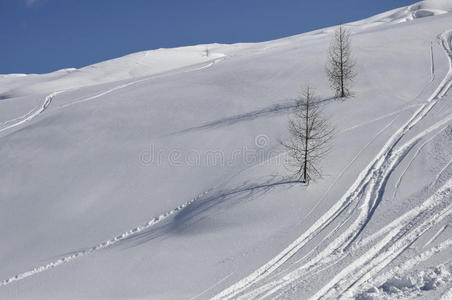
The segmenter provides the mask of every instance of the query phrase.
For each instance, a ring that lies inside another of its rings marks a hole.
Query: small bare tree
[[[350,86],[356,75],[355,70],[355,64],[351,55],[351,48],[350,33],[342,26],[340,26],[335,32],[334,38],[330,45],[329,54],[326,70],[331,87],[335,90],[336,97],[344,98],[351,95]]]
[[[334,130],[323,117],[321,108],[319,102],[315,98],[311,88],[308,85],[304,90],[302,96],[294,109],[293,117],[289,121],[289,130],[291,138],[287,143],[281,143],[287,148],[292,159],[291,164],[294,170],[294,174],[299,180],[309,184],[310,180],[315,176],[321,176],[319,165],[320,160],[329,152]]]

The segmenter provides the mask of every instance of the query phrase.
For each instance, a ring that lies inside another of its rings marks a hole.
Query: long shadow
[[[192,127],[179,131],[175,132],[169,135],[176,135],[196,131],[233,125],[237,123],[247,121],[251,121],[261,117],[283,114],[291,110],[296,107],[298,100],[296,99],[290,99],[285,102],[281,104],[277,104],[258,110],[252,111],[247,113],[241,114],[236,115],[205,123],[198,126]],[[322,104],[332,100],[336,100],[336,98],[328,98],[316,101],[316,104]]]
[[[234,206],[245,201],[250,201],[254,198],[262,195],[277,187],[285,185],[291,185],[300,183],[300,181],[285,179],[275,181],[273,178],[259,184],[244,184],[234,188],[226,190],[221,190],[211,195],[199,199],[159,226],[154,227],[147,230],[128,237],[118,244],[127,248],[135,247],[158,238],[167,238],[169,233],[176,234],[185,234],[189,233],[190,229],[194,229],[194,226],[208,216],[207,212],[215,208],[217,209],[221,206],[228,207]]]

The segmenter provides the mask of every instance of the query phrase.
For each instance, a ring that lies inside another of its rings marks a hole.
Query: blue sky
[[[215,42],[224,43],[264,41],[297,34],[319,28],[361,19],[391,9],[415,3],[415,0],[212,0],[0,0],[0,74],[13,73],[44,73],[63,68],[84,66],[108,59],[143,50]]]

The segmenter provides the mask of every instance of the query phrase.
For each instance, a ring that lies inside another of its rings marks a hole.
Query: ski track
[[[440,300],[448,300],[452,299],[452,287],[449,288],[449,289],[442,294]]]
[[[214,288],[219,285],[223,282],[227,280],[229,278],[235,273],[233,272],[221,279],[211,286],[203,291],[199,294],[191,298],[190,299],[190,300],[194,300],[198,298]]]
[[[424,148],[427,145],[433,141],[439,134],[443,132],[443,130],[447,128],[448,127],[444,127],[430,138],[423,143],[417,150],[411,159],[408,164],[399,177],[396,182],[394,188],[393,196],[392,197],[392,201],[395,201],[397,194],[399,188],[404,177],[411,166],[420,153]]]
[[[452,159],[450,159],[448,163],[439,171],[435,178],[434,182],[438,181],[441,176],[446,169],[452,164]]]
[[[423,247],[424,248],[426,247],[435,241],[442,233],[443,232],[445,231],[448,226],[448,224],[445,225],[438,230],[435,234]]]
[[[450,179],[441,189],[419,206],[414,208],[392,222],[388,226],[393,228],[381,241],[374,245],[360,257],[347,266],[328,283],[314,295],[311,299],[317,299],[321,297],[329,297],[341,295],[346,291],[345,298],[352,297],[355,293],[359,291],[358,287],[380,272],[383,268],[397,257],[408,247],[423,234],[446,217],[452,213],[452,204],[450,200],[452,191],[452,179]],[[428,214],[428,216],[421,224],[417,224],[418,218]]]
[[[95,95],[65,104],[59,107],[61,109],[69,107],[78,104],[91,101],[96,99],[114,92],[118,90],[150,80],[158,78],[161,78],[173,75],[174,73],[171,72],[167,73],[158,75],[154,75],[130,82],[117,86]],[[200,68],[183,71],[182,73],[186,73],[191,72],[203,70],[212,67],[212,66],[225,60],[225,56],[214,60],[206,65]]]
[[[375,286],[379,286],[389,279],[394,277],[397,274],[401,274],[405,273],[420,263],[427,260],[433,256],[448,248],[452,247],[452,239],[448,239],[440,244],[410,259],[382,274],[367,282],[363,289],[364,290],[368,289]]]
[[[190,72],[203,70],[209,68],[218,63],[223,62],[221,61],[225,60],[225,57],[220,57],[222,58],[218,58],[209,63],[204,66],[200,67],[196,69],[185,71],[186,72]]]
[[[109,247],[144,230],[146,230],[159,223],[171,216],[174,215],[201,198],[215,188],[211,188],[209,191],[202,193],[195,198],[183,204],[172,210],[158,216],[140,226],[134,228],[113,238],[103,242],[97,245],[71,254],[72,255],[65,256],[57,260],[16,275],[7,279],[0,281],[0,287],[10,284],[12,282],[17,281],[48,270],[82,257],[91,254],[96,251]],[[6,121],[1,125],[5,125],[13,122],[13,124],[0,129],[0,133],[7,130],[20,125],[31,120],[47,109],[56,95],[65,92],[63,91],[58,91],[52,93],[45,97],[43,104],[38,108],[31,111],[21,117]],[[170,76],[167,74],[162,75],[152,76],[120,85],[90,97],[79,100],[60,106],[59,108],[64,108],[96,99],[121,89],[152,79],[165,76]],[[222,57],[216,59],[204,66],[196,69],[184,71],[183,73],[203,70],[209,68],[218,63],[223,61],[227,57]]]
[[[30,111],[23,116],[8,120],[2,123],[2,127],[12,122],[12,124],[2,128],[0,128],[0,133],[7,130],[20,125],[31,120],[48,108],[52,101],[55,96],[64,92],[65,91],[56,91],[45,97],[43,104],[39,107]],[[152,76],[124,84],[115,87],[92,96],[68,103],[59,107],[60,109],[68,107],[73,105],[82,103],[90,101],[104,96],[121,89],[149,80],[165,76],[170,76],[167,74],[162,75]],[[214,60],[206,65],[202,67],[196,69],[190,70],[185,71],[184,73],[189,72],[200,71],[209,68],[218,63],[223,61],[226,57],[222,57]]]
[[[395,148],[410,129],[423,119],[438,101],[446,95],[452,85],[452,67],[451,30],[440,36],[441,43],[449,59],[449,71],[435,92],[413,115],[407,123],[394,134],[375,158],[361,174],[345,195],[310,228],[288,247],[266,264],[248,276],[217,295],[214,299],[228,299],[235,298],[243,293],[246,289],[269,276],[316,236],[334,222],[354,202],[363,202],[359,209],[359,216],[348,229],[308,263],[279,280],[271,282],[244,296],[245,298],[259,296],[268,297],[279,291],[305,274],[305,270],[309,271],[318,270],[328,264],[344,257],[349,246],[359,235],[368,222],[379,203],[378,199],[382,187],[393,170],[420,139],[452,120],[451,115],[425,130],[399,148]],[[312,298],[342,294],[349,296],[356,294],[357,288],[377,274],[423,234],[452,213],[452,204],[447,205],[452,189],[452,180],[448,180],[438,191],[419,206],[414,208],[384,227],[385,237],[363,255],[345,268],[317,292]],[[7,279],[0,282],[0,286],[29,277],[105,248],[109,247],[135,234],[154,226],[188,206],[209,192],[210,190],[176,208],[124,233],[90,248],[85,249]],[[47,108],[55,96],[64,91],[58,91],[47,96],[42,106],[29,112],[22,117],[7,121],[3,124],[13,123],[1,129],[0,132],[13,128],[33,119]],[[61,108],[93,100],[118,90],[151,79],[145,78],[118,86],[93,96],[63,105]],[[428,251],[423,257],[435,254],[451,244],[450,240]],[[332,231],[339,230],[352,216],[351,214]],[[224,58],[214,61],[203,67],[191,71],[204,70]],[[431,243],[447,226],[446,224],[425,246]],[[434,73],[433,50],[432,59],[432,78]],[[379,281],[384,280],[385,276],[380,276]],[[452,293],[451,289],[442,296]],[[402,269],[411,264],[410,260]],[[319,245],[330,237],[328,235]],[[417,218],[421,218],[420,225]],[[419,261],[418,257],[413,261]]]
[[[8,125],[6,124],[13,123],[9,125],[0,129],[0,133],[20,125],[31,120],[40,114],[48,108],[52,101],[55,96],[61,93],[63,93],[63,91],[58,91],[52,93],[45,97],[43,104],[37,108],[34,109],[30,111],[21,117],[20,117],[4,122],[3,125]]]
[[[434,54],[433,47],[433,43],[432,41],[430,46],[431,58],[431,81],[432,83],[435,79],[435,69]]]
[[[231,299],[243,294],[246,289],[263,280],[280,267],[320,232],[327,227],[348,208],[352,202],[362,202],[356,220],[337,238],[329,244],[326,248],[304,265],[280,279],[268,283],[243,296],[243,298],[264,298],[274,294],[305,275],[307,271],[318,269],[345,256],[349,247],[358,237],[372,217],[381,200],[384,185],[392,172],[421,138],[452,120],[452,114],[420,133],[415,137],[397,149],[396,147],[405,135],[430,112],[437,102],[445,96],[452,84],[452,51],[451,47],[452,31],[447,31],[438,37],[449,60],[449,71],[436,90],[428,99],[412,116],[389,140],[375,158],[359,176],[355,182],[341,199],[304,233],[296,240],[279,254],[267,263],[245,278],[219,293],[214,299]],[[388,250],[379,255],[377,249],[381,251],[402,228],[398,225],[387,235],[372,249],[373,253],[367,253],[351,264],[338,274],[311,298],[315,299],[328,295],[345,292],[351,286],[346,286],[349,281],[343,279],[357,273],[361,274],[360,281],[369,279],[395,258],[422,234],[451,211],[451,206],[448,206],[446,211],[442,210],[438,213],[431,213],[435,217],[428,218],[404,238],[400,237]],[[447,198],[450,192],[452,181],[448,181],[445,187]],[[369,262],[369,254],[376,259]],[[368,266],[374,266],[371,273]],[[441,189],[440,194],[445,193]],[[267,293],[262,296],[263,292]]]
[[[413,209],[391,223],[384,228],[386,234],[384,238],[358,259],[356,259],[331,280],[329,284],[322,288],[326,290],[334,288],[331,293],[323,296],[328,297],[335,297],[339,294],[337,281],[341,279],[344,286],[359,279],[352,278],[366,279],[371,275],[367,274],[361,274],[366,272],[375,271],[377,267],[383,268],[387,264],[373,265],[377,260],[385,257],[380,255],[382,248],[387,248],[383,254],[388,255],[393,255],[390,257],[396,257],[421,235],[431,228],[435,224],[441,221],[452,212],[452,205],[449,205],[439,212],[430,215],[428,220],[423,222],[428,225],[423,227],[422,233],[414,232],[409,236],[404,234],[413,226],[413,221],[429,209],[434,208],[438,206],[447,204],[452,190],[452,178],[433,196],[420,206]],[[299,278],[302,274],[305,281],[312,274],[300,273],[299,269],[293,273],[286,276],[278,282],[272,282],[270,286],[275,287],[260,298],[265,298],[270,296],[280,289],[281,284],[287,285],[292,282],[295,276]],[[403,247],[395,248],[389,248],[388,243],[396,238]],[[251,295],[255,298],[256,294],[250,293],[242,298],[246,299]],[[316,294],[310,299],[317,299],[322,296]],[[325,291],[319,290],[320,294]],[[440,247],[441,250],[446,247]],[[391,260],[385,260],[389,263]],[[335,260],[334,264],[339,262]],[[344,257],[339,258],[341,261]],[[348,297],[353,297],[349,294]]]
[[[396,115],[398,116],[400,113],[413,108],[413,107],[417,107],[421,105],[418,104],[412,104],[414,105],[409,105],[402,109],[383,115],[375,119],[370,120],[353,126],[340,131],[340,133],[344,133],[355,129],[372,123],[385,119],[391,116]]]

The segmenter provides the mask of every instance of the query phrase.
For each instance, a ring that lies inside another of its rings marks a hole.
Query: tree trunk
[[[304,147],[305,145],[304,154],[304,168],[303,172],[304,182],[307,183],[308,183],[307,169],[308,159],[308,153],[309,133],[309,126],[308,120],[309,122],[309,117],[310,93],[308,89],[308,94],[307,98],[306,105],[305,132],[305,142]]]
[[[340,74],[341,94],[341,98],[345,98],[344,81],[344,49],[343,32],[342,27],[340,27],[339,40],[340,60]]]

